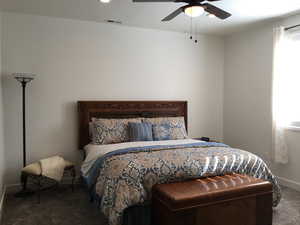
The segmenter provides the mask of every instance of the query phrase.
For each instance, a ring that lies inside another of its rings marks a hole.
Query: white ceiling
[[[102,22],[108,19],[120,20],[125,25],[140,27],[186,32],[189,29],[190,19],[183,14],[177,17],[173,20],[169,22],[161,22],[160,20],[179,7],[184,4],[178,3],[134,3],[130,0],[113,0],[108,4],[101,3],[96,0],[0,0],[0,7],[3,11],[16,12],[74,19]],[[198,33],[225,35],[236,31],[246,26],[296,12],[300,10],[300,0],[286,0],[282,1],[276,0],[221,0],[223,1],[211,3],[233,14],[229,19],[223,21],[215,18],[213,19],[203,16],[196,19]]]

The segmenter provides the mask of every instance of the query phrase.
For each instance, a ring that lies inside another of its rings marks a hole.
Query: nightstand
[[[211,142],[219,142],[219,141],[212,139],[208,137],[202,137],[200,138],[193,138],[193,139],[202,141]]]

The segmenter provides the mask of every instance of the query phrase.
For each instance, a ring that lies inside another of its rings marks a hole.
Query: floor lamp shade
[[[23,167],[27,166],[26,165],[26,97],[26,93],[25,91],[27,83],[31,82],[34,79],[36,75],[31,73],[14,73],[13,76],[17,81],[21,83],[22,89],[22,108],[23,126]]]

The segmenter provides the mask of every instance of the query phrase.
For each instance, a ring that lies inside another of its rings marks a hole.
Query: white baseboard
[[[288,187],[297,191],[300,191],[300,183],[292,180],[286,179],[288,178],[278,177],[279,183],[284,186]]]
[[[3,212],[3,208],[5,197],[6,191],[6,187],[4,187],[3,190],[0,202],[0,225],[2,224],[2,218]]]
[[[9,194],[14,193],[20,190],[21,188],[21,184],[8,184],[10,185],[6,185],[6,194]]]

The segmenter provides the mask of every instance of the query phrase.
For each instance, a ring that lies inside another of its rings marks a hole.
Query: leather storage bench
[[[153,225],[272,225],[272,183],[244,175],[236,174],[228,175],[187,181],[175,183],[155,185],[152,190],[152,217]]]

